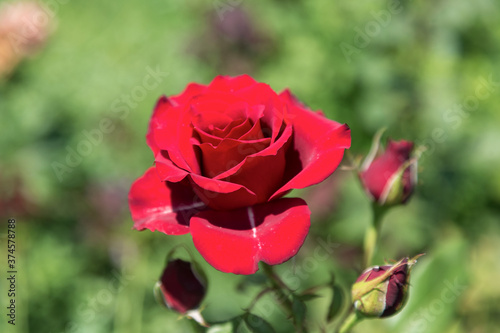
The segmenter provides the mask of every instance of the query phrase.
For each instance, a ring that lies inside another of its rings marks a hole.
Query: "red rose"
[[[363,165],[360,176],[364,189],[374,201],[381,205],[388,205],[402,203],[406,202],[412,193],[416,182],[416,159],[412,159],[412,153],[414,145],[412,142],[402,140],[398,141],[388,140],[387,148],[385,152],[379,154],[378,158],[373,159],[374,156],[369,156]]]
[[[191,233],[195,247],[212,266],[222,271],[249,275],[256,271],[260,260],[272,265],[284,262],[297,253],[308,232],[310,221],[310,212],[305,202],[298,198],[280,198],[292,189],[303,188],[320,182],[334,172],[341,160],[345,149],[350,147],[350,131],[347,125],[342,125],[306,108],[287,90],[278,95],[268,85],[257,82],[247,75],[232,78],[218,76],[208,86],[192,83],[180,95],[160,98],[152,115],[146,139],[155,156],[155,165],[133,184],[128,197],[135,229],[158,230],[171,235]]]

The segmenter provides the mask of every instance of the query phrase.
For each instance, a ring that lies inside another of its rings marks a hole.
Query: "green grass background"
[[[244,72],[280,91],[287,87],[312,109],[321,109],[329,117],[349,125],[352,131],[352,156],[367,154],[374,132],[387,126],[387,137],[412,140],[429,148],[419,162],[419,182],[414,196],[407,205],[392,209],[384,221],[376,262],[427,252],[414,268],[409,302],[401,313],[387,320],[364,321],[353,332],[500,333],[500,172],[500,85],[489,84],[489,95],[484,97],[483,79],[500,82],[500,8],[497,0],[401,1],[397,11],[377,24],[377,13],[391,5],[386,1],[277,0],[273,1],[140,1],[52,0],[55,30],[43,50],[21,63],[15,72],[0,83],[0,176],[2,273],[0,332],[33,332],[191,332],[190,324],[156,305],[151,289],[162,270],[165,254],[176,244],[184,243],[193,248],[190,235],[173,237],[158,233],[133,231],[126,200],[130,184],[152,164],[153,158],[144,138],[151,111],[159,95],[180,93],[189,82],[208,83],[217,74],[237,75]],[[296,259],[277,267],[283,274],[296,267],[305,269],[307,278],[300,280],[299,290],[328,281],[331,271],[346,290],[359,273],[363,234],[370,218],[370,206],[354,175],[340,170],[324,185],[298,193],[309,199],[314,226]],[[236,287],[245,278],[215,271],[194,251],[210,278],[204,313],[209,321],[223,321],[242,312],[259,290],[255,285],[238,292]],[[17,315],[15,328],[7,324],[6,242],[7,218],[16,217]],[[97,129],[102,118],[109,118],[114,126],[78,165],[58,179],[52,165],[55,161],[63,163],[69,151],[85,139],[83,132]],[[156,88],[148,92],[123,118],[113,111],[115,101],[141,85],[149,67],[169,73]],[[267,319],[279,333],[294,331],[279,309],[266,297],[254,313]],[[320,331],[331,294],[324,289],[318,299],[308,302],[311,331]],[[327,261],[313,257],[319,239],[329,239],[339,245]],[[372,34],[349,58],[344,55],[341,45],[355,46],[359,30]],[[112,292],[108,284],[121,274],[120,291]],[[231,21],[230,16],[243,10],[250,18]],[[453,113],[454,106],[468,104],[463,113]],[[461,287],[450,295],[450,284]]]

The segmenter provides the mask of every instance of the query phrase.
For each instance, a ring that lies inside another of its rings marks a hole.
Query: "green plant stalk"
[[[367,229],[365,234],[364,243],[364,261],[363,263],[365,268],[370,267],[372,264],[374,253],[377,247],[378,235],[380,231],[381,226],[383,217],[388,207],[378,205],[377,203],[372,203],[372,220],[370,225]]]
[[[337,332],[338,333],[346,333],[350,331],[355,325],[363,319],[362,317],[355,312],[353,307],[351,307],[347,316],[344,320],[340,328]]]
[[[284,310],[287,316],[293,319],[294,325],[299,332],[305,333],[306,331],[305,327],[297,327],[296,323],[296,319],[293,312],[293,305],[288,294],[284,290],[284,289],[288,291],[288,293],[293,293],[286,285],[274,272],[272,266],[262,262],[263,271],[266,276],[270,282],[272,290],[276,292],[278,302]]]
[[[378,235],[378,231],[376,227],[372,224],[371,224],[366,231],[364,241],[364,258],[363,267],[368,268],[371,264],[376,246]]]
[[[287,316],[293,317],[292,303],[290,299],[287,294],[283,290],[284,284],[278,276],[274,272],[271,266],[265,263],[262,263],[263,271],[266,276],[271,284],[272,289],[276,292],[279,298],[280,302],[279,302],[285,311]]]

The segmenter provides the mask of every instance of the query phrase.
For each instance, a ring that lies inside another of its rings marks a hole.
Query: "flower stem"
[[[246,311],[250,312],[255,305],[261,297],[262,297],[267,293],[273,290],[272,288],[266,288],[260,292],[259,293],[252,301],[248,307],[247,306]]]
[[[273,270],[272,266],[262,262],[263,271],[266,276],[271,283],[271,287],[276,294],[276,299],[283,309],[288,317],[293,319],[293,322],[297,332],[306,333],[307,331],[304,320],[300,326],[293,310],[293,305],[292,301],[288,295],[293,294],[293,292],[279,277]]]
[[[282,306],[285,311],[287,316],[293,316],[293,312],[292,303],[290,299],[287,294],[282,289],[290,290],[288,288],[274,272],[271,266],[265,263],[262,263],[263,271],[266,276],[271,284],[272,289],[275,291],[280,305]]]
[[[373,203],[372,208],[372,220],[370,225],[366,231],[364,241],[364,268],[368,267],[372,265],[372,259],[377,246],[378,235],[380,230],[381,224],[382,219],[387,209],[386,207],[378,205],[377,203]]]
[[[353,307],[351,307],[347,316],[344,320],[340,329],[336,332],[341,333],[346,333],[350,331],[356,324],[362,320],[362,317],[361,317],[355,312]]]

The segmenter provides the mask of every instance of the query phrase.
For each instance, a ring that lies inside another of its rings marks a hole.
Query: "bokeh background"
[[[190,235],[173,237],[158,233],[133,231],[126,200],[130,184],[153,163],[153,155],[145,143],[145,131],[153,107],[159,95],[180,93],[188,82],[207,83],[219,74],[234,75],[246,73],[280,91],[287,87],[311,108],[351,127],[353,140],[350,152],[353,159],[368,152],[373,134],[381,127],[387,127],[386,137],[411,140],[427,148],[419,163],[419,185],[410,202],[389,212],[383,226],[376,262],[425,253],[413,270],[410,299],[404,311],[390,319],[364,321],[353,332],[489,332],[500,332],[500,111],[500,6],[496,0],[382,1],[277,0],[273,1],[218,0],[186,1],[126,0],[122,1],[40,0],[41,14],[2,15],[0,54],[0,164],[1,332],[192,332],[191,324],[156,304],[151,290],[162,270],[166,253],[177,243],[193,248]],[[296,259],[277,267],[285,275],[300,269],[303,275],[294,282],[300,290],[329,281],[332,271],[346,292],[360,271],[362,236],[370,218],[370,205],[352,171],[337,171],[331,179],[307,191],[296,192],[310,203],[313,220],[312,230]],[[204,313],[210,322],[224,321],[243,312],[259,289],[260,274],[247,278],[215,271],[194,251],[210,279]],[[6,242],[7,218],[16,218],[17,314],[15,327],[7,324]],[[253,312],[267,319],[279,333],[294,331],[279,308],[265,297]],[[332,292],[322,289],[319,298],[308,302],[311,331],[321,331]],[[328,260],[313,255],[320,244],[329,244],[333,249]],[[2,2],[3,14],[13,2]]]

